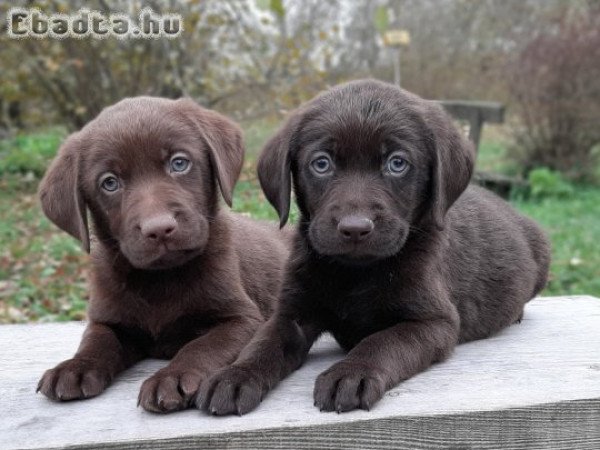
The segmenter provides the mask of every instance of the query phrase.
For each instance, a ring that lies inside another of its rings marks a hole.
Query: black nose
[[[141,233],[146,239],[154,241],[164,240],[170,237],[177,229],[177,222],[173,216],[168,214],[164,214],[162,215],[157,215],[143,221],[140,225]]]
[[[371,233],[374,228],[374,224],[372,220],[366,217],[358,216],[346,216],[341,219],[337,227],[344,240],[355,242],[359,242],[363,240]]]

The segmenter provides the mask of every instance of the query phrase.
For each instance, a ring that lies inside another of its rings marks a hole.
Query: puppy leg
[[[404,322],[366,337],[349,352],[346,358],[319,375],[315,383],[314,394],[315,405],[322,411],[332,411],[343,412],[359,408],[368,410],[384,395],[385,391],[425,369],[435,362],[441,361],[447,357],[458,341],[458,320],[440,319],[438,320]]]
[[[236,414],[241,415],[251,411],[258,405],[266,393],[290,373],[300,367],[305,360],[310,348],[320,333],[316,326],[308,324],[299,325],[297,321],[277,314],[264,324],[233,365],[218,372],[202,384],[196,400],[197,407],[216,415]]]
[[[211,373],[234,361],[243,347],[247,344],[261,323],[260,315],[257,310],[253,315],[233,318],[213,327],[206,333],[182,347],[167,367],[160,370],[142,384],[138,399],[138,405],[149,411],[161,413],[166,413],[187,408],[191,400],[196,394],[201,382]]]
[[[96,396],[104,390],[118,373],[140,360],[143,356],[143,351],[128,339],[123,337],[119,338],[113,329],[107,325],[96,323],[90,323],[84,334],[78,350],[74,357],[45,372],[38,384],[37,390],[52,400],[62,401],[88,398]]]

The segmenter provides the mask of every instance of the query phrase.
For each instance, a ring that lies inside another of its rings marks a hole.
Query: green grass
[[[48,162],[54,155],[63,135],[60,130],[56,129],[41,133],[30,135],[20,135],[11,140],[0,141],[0,174],[20,174],[29,173],[37,177],[42,176],[46,169]]]
[[[276,212],[266,199],[260,188],[256,172],[256,162],[261,150],[263,146],[270,136],[274,134],[280,124],[279,122],[271,119],[263,119],[246,123],[242,123],[244,134],[244,139],[246,148],[245,163],[239,180],[235,187],[233,203],[233,210],[239,212],[246,213],[255,218],[269,220],[278,220]],[[290,213],[290,221],[294,222],[297,218],[298,213],[295,205],[292,205]]]
[[[88,257],[81,251],[78,242],[59,230],[44,217],[39,207],[36,192],[38,181],[65,134],[59,128],[47,131],[19,136],[11,140],[0,141],[0,323],[31,321],[48,321],[80,319],[84,317],[87,294],[86,284]],[[514,200],[515,206],[525,214],[538,221],[547,231],[552,239],[554,256],[551,271],[551,280],[543,295],[587,294],[600,296],[600,188],[577,188],[569,196]],[[242,175],[236,187],[234,198],[234,209],[256,218],[276,220],[276,213],[266,200],[259,187],[255,172],[255,161],[260,148],[277,127],[277,122],[266,120],[243,124],[248,151]],[[505,147],[501,138],[484,135],[478,162],[479,169],[511,173],[511,165],[506,159]],[[292,221],[298,216],[295,207],[291,212]]]
[[[39,207],[35,193],[37,181],[24,174],[1,174],[0,183],[0,322],[18,322],[36,320],[50,321],[55,320],[83,319],[87,294],[86,280],[87,258],[80,249],[77,242],[55,228],[43,215]]]
[[[518,167],[511,161],[507,159],[506,147],[502,141],[484,141],[480,143],[476,167],[478,171],[501,173],[507,175],[516,175],[518,172]]]
[[[279,121],[267,118],[248,122],[244,122],[241,124],[244,131],[244,138],[246,149],[246,159],[252,161],[256,159],[266,141],[274,134],[280,125]]]
[[[31,320],[70,320],[83,318],[87,293],[85,280],[86,258],[79,248],[78,243],[55,228],[42,214],[35,194],[38,182],[55,153],[65,133],[58,128],[33,134],[18,136],[11,140],[0,141],[0,322],[17,322]]]
[[[571,196],[562,198],[545,198],[538,201],[515,200],[514,204],[521,212],[537,221],[547,232],[551,238],[553,249],[553,256],[550,281],[543,295],[567,295],[586,294],[600,297],[600,188],[578,187]]]

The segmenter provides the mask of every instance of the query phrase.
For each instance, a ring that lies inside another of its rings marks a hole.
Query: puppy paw
[[[91,361],[74,358],[63,362],[54,368],[45,372],[38,384],[36,392],[40,392],[50,399],[57,401],[64,401],[90,398],[99,395],[110,384],[111,378],[110,374],[96,363]]]
[[[188,408],[197,392],[202,381],[205,377],[205,374],[198,371],[177,369],[167,366],[157,372],[143,383],[140,389],[138,400],[138,406],[142,406],[147,411],[159,413],[168,413]]]
[[[334,365],[317,377],[314,390],[314,404],[322,411],[331,411],[344,412],[356,409],[368,410],[385,394],[385,384],[383,376],[377,372],[361,365],[343,361]]]
[[[242,415],[247,413],[256,408],[262,400],[263,392],[259,379],[249,370],[232,366],[218,372],[202,384],[196,400],[196,406],[214,415],[222,415],[233,414]]]

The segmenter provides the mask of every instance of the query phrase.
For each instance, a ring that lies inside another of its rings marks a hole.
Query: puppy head
[[[430,226],[443,228],[446,212],[466,188],[470,179],[475,157],[473,147],[461,136],[448,116],[436,103],[424,100],[394,86],[371,80],[362,80],[338,86],[320,95],[293,113],[281,130],[265,145],[258,167],[259,179],[266,196],[278,212],[283,226],[288,216],[292,181],[302,216],[308,223],[308,240],[317,252],[350,263],[362,263],[388,257],[399,252],[413,229]]]
[[[178,266],[201,254],[208,240],[210,222],[216,213],[218,204],[217,183],[225,201],[231,206],[232,190],[242,168],[243,150],[241,131],[234,123],[219,114],[202,108],[189,99],[174,100],[146,97],[139,97],[124,100],[106,109],[79,132],[68,137],[40,184],[40,197],[44,213],[59,227],[81,241],[84,248],[89,252],[89,236],[86,216],[89,208],[99,241],[118,248],[134,267],[144,269],[163,269]]]

